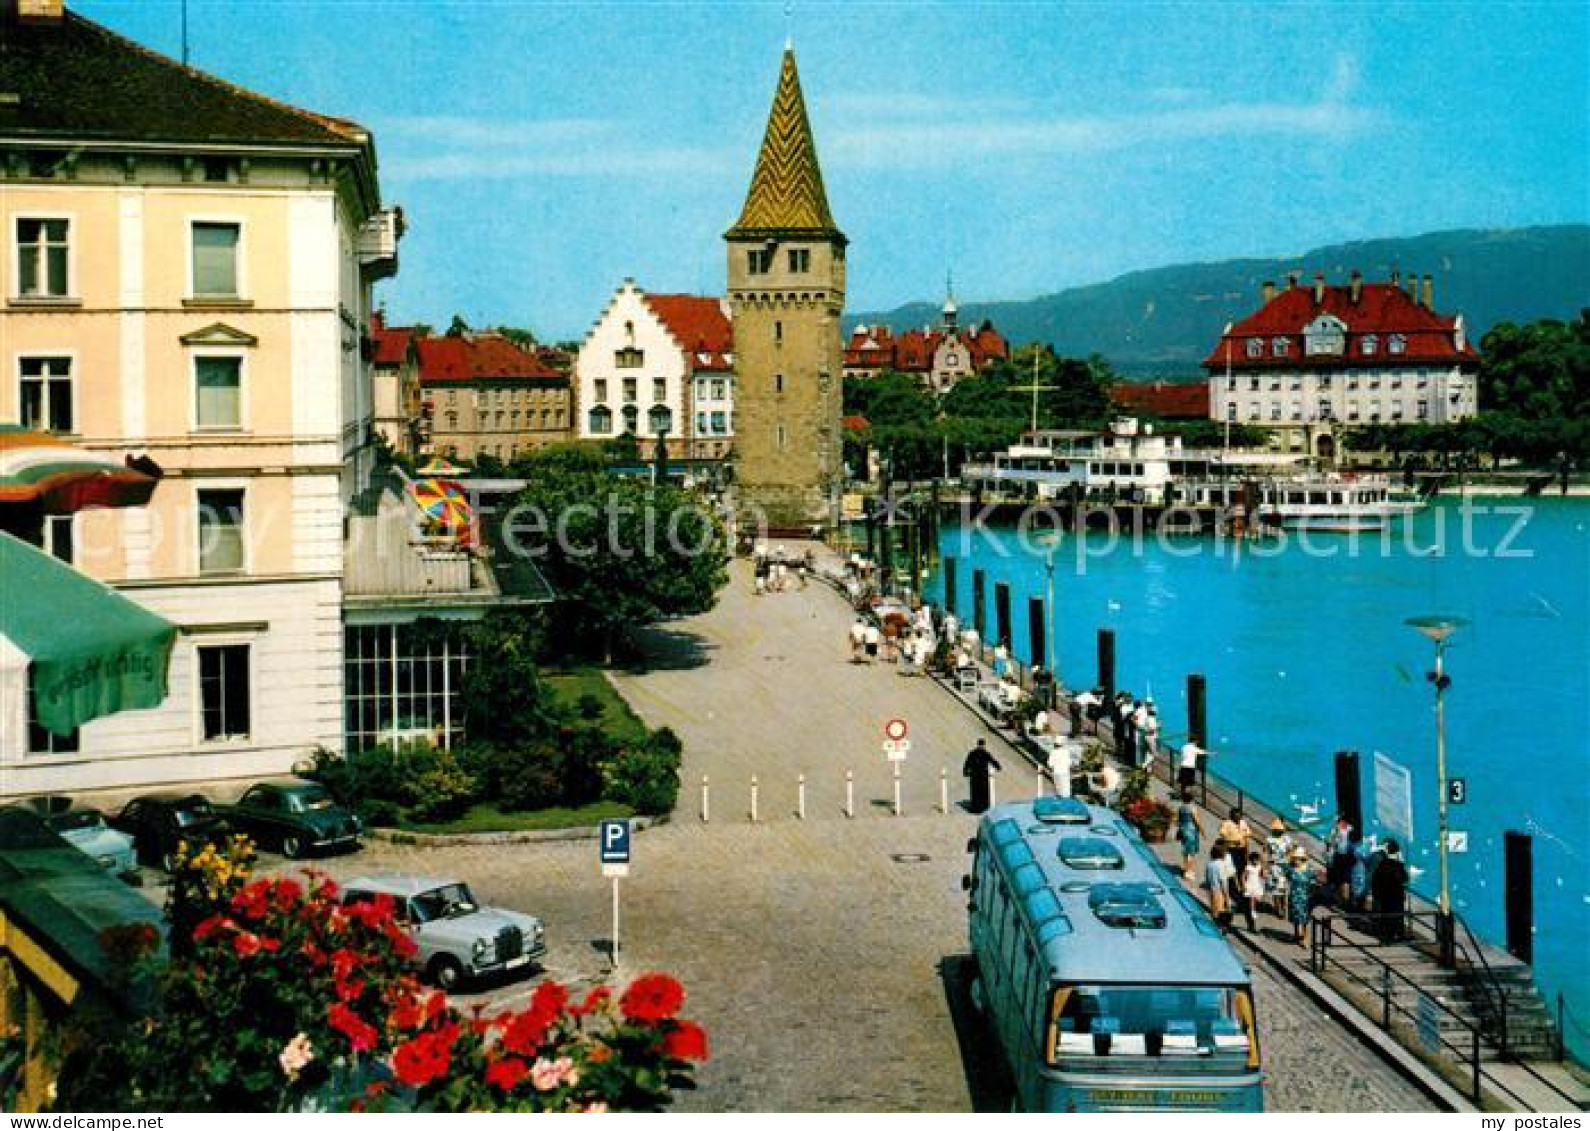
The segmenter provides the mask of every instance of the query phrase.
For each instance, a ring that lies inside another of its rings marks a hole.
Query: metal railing
[[[1510,1058],[1509,1039],[1509,995],[1485,955],[1484,949],[1463,918],[1453,913],[1450,918],[1466,939],[1469,946],[1461,948],[1468,963],[1466,985],[1477,987],[1483,993],[1485,1010],[1494,1020],[1499,1053],[1503,1060]]]

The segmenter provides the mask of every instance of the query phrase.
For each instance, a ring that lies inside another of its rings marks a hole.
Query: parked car
[[[101,811],[90,808],[75,808],[42,816],[45,825],[82,852],[94,858],[113,875],[126,876],[136,872],[137,864],[133,837],[110,827]]]
[[[237,831],[249,834],[264,847],[278,849],[289,858],[298,858],[308,852],[358,848],[363,825],[356,815],[336,802],[321,784],[306,781],[256,783],[247,790],[235,805],[223,808],[221,812],[228,824]]]
[[[203,795],[156,794],[138,797],[128,803],[110,822],[113,827],[132,836],[136,842],[138,859],[141,863],[158,866],[170,872],[180,844],[186,844],[190,853],[197,853],[206,843],[220,839],[224,828],[220,814]]]
[[[396,914],[418,946],[417,963],[427,977],[443,990],[452,991],[466,979],[521,969],[546,955],[544,922],[536,916],[479,905],[466,883],[455,879],[402,874],[391,874],[351,880],[342,886],[343,903],[371,901],[382,895],[391,896]]]

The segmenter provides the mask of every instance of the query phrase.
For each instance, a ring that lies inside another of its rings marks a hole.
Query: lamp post
[[[1041,540],[1046,549],[1045,566],[1047,587],[1045,608],[1046,654],[1049,670],[1054,682],[1055,693],[1058,693],[1058,658],[1055,648],[1055,587],[1054,582],[1055,560],[1055,551],[1060,539],[1060,532],[1058,527]]]
[[[1444,711],[1444,694],[1451,681],[1444,671],[1444,655],[1448,639],[1459,628],[1469,623],[1466,619],[1452,616],[1421,616],[1407,619],[1406,623],[1435,644],[1435,667],[1427,676],[1435,688],[1438,795],[1438,852],[1440,883],[1439,898],[1438,943],[1441,965],[1448,967],[1453,966],[1455,941],[1451,904],[1448,852],[1448,789]]]

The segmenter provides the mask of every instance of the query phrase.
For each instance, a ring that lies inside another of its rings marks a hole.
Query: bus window
[[[1199,1056],[1210,1070],[1239,1071],[1257,1067],[1259,1055],[1251,998],[1245,990],[1222,987],[1157,986],[1104,986],[1074,986],[1057,992],[1056,1031],[1050,1044],[1058,1056],[1099,1055]]]

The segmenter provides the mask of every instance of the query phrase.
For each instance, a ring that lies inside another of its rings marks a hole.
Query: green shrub
[[[479,799],[478,780],[467,772],[456,755],[449,749],[420,746],[406,749],[399,757],[398,764],[403,771],[403,792],[410,816],[420,821],[446,821],[462,815]]]
[[[671,812],[677,800],[680,787],[681,742],[671,729],[663,728],[653,733],[643,744],[619,752],[608,764],[606,797],[629,806],[642,815],[657,816]]]

